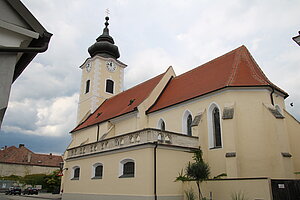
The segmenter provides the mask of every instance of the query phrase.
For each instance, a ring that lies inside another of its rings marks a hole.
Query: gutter
[[[25,53],[40,53],[45,52],[48,48],[50,39],[52,35],[51,33],[45,32],[43,35],[43,37],[39,38],[43,44],[42,46],[34,47],[24,47],[26,48],[20,47],[0,47],[0,52],[8,52]]]
[[[49,44],[52,34],[46,31],[37,39],[33,39],[29,45],[28,47],[0,47],[0,53],[23,53],[22,55],[16,64],[14,73],[12,83],[17,79],[29,64],[38,53],[40,53],[45,52],[48,48]]]
[[[158,143],[156,142],[158,141],[154,142],[155,145],[154,150],[154,199],[157,200],[157,165],[156,167],[157,163],[156,165],[157,161],[156,159],[157,157],[157,149]]]

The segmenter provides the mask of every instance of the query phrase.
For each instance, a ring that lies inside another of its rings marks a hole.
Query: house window
[[[191,136],[192,136],[192,126],[191,128],[192,120],[192,115],[190,111],[186,110],[184,113],[182,120],[182,129],[183,133],[188,135]]]
[[[88,93],[90,88],[90,80],[87,80],[86,82],[86,86],[85,93]]]
[[[74,167],[73,168],[73,173],[72,180],[79,180],[80,172],[80,167],[76,166]]]
[[[135,164],[134,160],[130,159],[125,159],[120,162],[120,173],[121,171],[119,178],[125,178],[134,177],[135,175]]]
[[[106,82],[106,92],[113,94],[114,86],[114,81],[107,79]]]
[[[214,103],[209,107],[208,112],[208,122],[209,140],[209,148],[213,149],[214,148],[218,148],[222,147],[222,143],[221,128],[221,116],[219,107]]]
[[[93,165],[93,170],[92,179],[101,179],[103,174],[103,165],[101,163],[97,163]]]
[[[159,129],[163,131],[165,131],[165,127],[166,127],[165,123],[163,119],[160,119],[158,123],[158,129]]]

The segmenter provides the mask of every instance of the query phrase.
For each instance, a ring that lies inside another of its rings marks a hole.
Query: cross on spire
[[[106,16],[108,17],[110,14],[110,10],[107,8],[105,11]]]

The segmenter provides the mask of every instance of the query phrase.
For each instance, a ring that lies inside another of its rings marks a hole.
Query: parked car
[[[34,195],[32,194],[38,195],[38,189],[31,187],[26,188],[23,192],[23,195],[29,194],[27,195]]]
[[[20,186],[13,186],[15,187],[10,187],[8,191],[5,192],[6,195],[17,195],[15,194],[21,195],[21,190]]]

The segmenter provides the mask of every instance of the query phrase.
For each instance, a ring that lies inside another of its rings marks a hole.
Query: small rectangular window
[[[115,83],[111,80],[106,80],[106,92],[113,94],[114,84]]]
[[[72,180],[79,180],[80,172],[80,168],[78,167],[73,169],[74,171],[73,172],[73,176]]]
[[[90,80],[87,80],[86,83],[86,88],[85,93],[88,93],[90,88]]]

